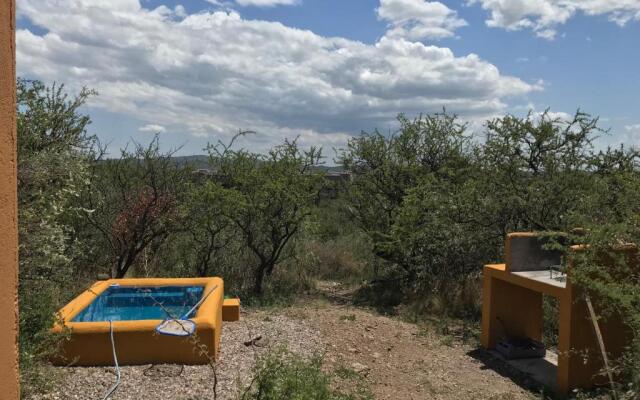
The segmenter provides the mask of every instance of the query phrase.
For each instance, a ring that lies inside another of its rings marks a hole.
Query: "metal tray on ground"
[[[496,346],[496,350],[505,358],[508,360],[530,358],[544,358],[546,351],[544,344],[538,341],[528,338],[507,338],[499,341]]]

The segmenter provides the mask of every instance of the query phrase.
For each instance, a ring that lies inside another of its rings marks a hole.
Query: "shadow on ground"
[[[482,348],[477,348],[466,353],[467,355],[481,362],[483,365],[482,369],[490,369],[524,389],[531,392],[540,394],[542,399],[561,399],[564,397],[558,397],[550,390],[531,378],[528,374],[521,372],[509,365],[503,360],[499,358]]]

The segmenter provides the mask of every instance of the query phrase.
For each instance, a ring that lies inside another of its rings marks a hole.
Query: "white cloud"
[[[155,124],[149,124],[142,126],[138,129],[140,132],[149,133],[162,133],[166,132],[166,128],[164,126]]]
[[[385,36],[397,38],[398,37],[411,40],[434,39],[440,39],[454,36],[456,29],[467,25],[466,21],[458,17],[456,11],[452,10],[442,3],[423,0],[380,0],[380,5],[376,10],[379,19],[389,22],[389,30]]]
[[[626,136],[633,144],[640,144],[640,122],[639,124],[627,125],[625,126]]]
[[[550,120],[558,120],[562,121],[567,122],[573,121],[575,115],[562,111],[556,111],[549,109],[541,109],[531,102],[530,103],[513,106],[511,107],[513,114],[517,116],[524,117],[528,115],[536,120],[541,118],[543,116]]]
[[[610,21],[622,26],[632,20],[640,20],[640,0],[468,0],[469,4],[479,3],[486,10],[490,12],[490,16],[486,22],[488,26],[503,28],[509,30],[531,29],[539,37],[549,40],[553,40],[557,33],[557,27],[567,21],[579,12],[591,16],[606,15]]]
[[[235,0],[239,5],[244,6],[270,7],[278,5],[296,5],[300,3],[300,0]]]
[[[574,118],[574,115],[561,111],[554,111],[549,110],[546,113],[546,117],[551,120],[558,120],[566,122],[572,122]],[[539,111],[534,114],[538,117],[542,117],[545,113],[545,112],[544,112]]]
[[[214,5],[228,7],[232,6],[233,4],[237,4],[244,7],[248,6],[263,7],[271,7],[283,5],[296,5],[301,4],[302,0],[204,0]]]
[[[619,144],[623,144],[626,146],[635,146],[636,148],[640,147],[640,123],[636,123],[638,124],[633,124],[624,126],[624,131],[620,138]]]
[[[294,137],[296,131],[309,143],[331,146],[362,129],[386,128],[398,112],[413,114],[438,111],[444,107],[466,118],[480,118],[503,111],[509,98],[542,89],[540,85],[501,74],[497,67],[475,55],[457,56],[449,49],[386,36],[372,45],[340,38],[328,38],[273,22],[245,20],[235,12],[203,12],[182,17],[182,10],[172,10],[163,6],[148,11],[136,0],[97,2],[90,0],[18,0],[18,13],[47,32],[40,34],[21,28],[17,33],[17,54],[19,74],[44,80],[65,82],[73,91],[85,86],[97,89],[101,95],[91,101],[92,106],[137,119],[142,124],[157,124],[171,131],[193,136],[224,139],[242,129],[253,129],[261,134],[252,138],[254,146],[264,148],[280,141],[284,134]]]
[[[176,5],[174,9],[174,13],[175,13],[177,17],[186,17],[187,14],[185,9],[184,6],[179,4],[180,5]]]

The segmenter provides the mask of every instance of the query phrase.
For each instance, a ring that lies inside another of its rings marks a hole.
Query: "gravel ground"
[[[248,314],[242,314],[240,322],[228,323],[223,324],[220,358],[216,366],[218,379],[217,392],[217,399],[234,399],[241,390],[249,384],[256,357],[273,347],[286,344],[291,351],[304,355],[324,351],[325,346],[318,331],[311,328],[305,321],[292,318],[285,315],[275,315],[265,312],[253,311]],[[210,366],[145,365],[121,367],[121,385],[111,398],[117,400],[169,399],[174,400],[195,400],[214,399],[214,376]],[[32,400],[101,399],[106,391],[115,381],[115,372],[113,368],[97,367],[92,368],[80,367],[59,368],[63,374],[63,379],[52,393],[32,397]],[[261,335],[263,340],[258,341],[256,346],[245,346],[244,342]]]
[[[302,299],[292,307],[268,311],[251,310],[241,316],[241,322],[224,324],[220,358],[216,366],[218,379],[217,399],[234,399],[251,381],[255,359],[271,348],[284,344],[292,351],[305,356],[320,352],[324,355],[324,370],[334,374],[334,387],[351,394],[361,384],[373,393],[375,399],[402,400],[531,400],[540,397],[531,391],[526,378],[519,376],[500,362],[495,361],[475,345],[457,338],[455,331],[449,336],[441,336],[430,325],[420,326],[378,314],[371,310],[355,307],[350,302],[350,289],[343,288],[338,284],[318,285],[325,297]],[[213,400],[213,374],[209,366],[146,365],[122,368],[122,382],[112,399],[117,400],[130,399]],[[115,380],[113,368],[76,368],[57,368],[64,376],[53,393],[35,397],[28,400],[81,399],[100,399]],[[245,342],[258,336],[265,338],[253,346],[245,346]]]

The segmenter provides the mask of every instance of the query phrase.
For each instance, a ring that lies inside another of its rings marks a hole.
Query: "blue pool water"
[[[72,322],[115,321],[144,320],[151,320],[183,317],[201,298],[205,289],[201,286],[177,286],[147,287],[111,286],[102,293],[88,306],[74,318]],[[194,316],[189,314],[189,318]]]

